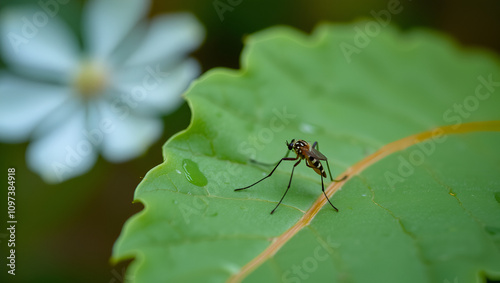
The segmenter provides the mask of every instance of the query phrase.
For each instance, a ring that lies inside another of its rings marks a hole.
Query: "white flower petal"
[[[204,38],[204,31],[203,27],[197,19],[192,14],[186,13],[181,13],[177,14],[163,15],[155,17],[152,21],[149,29],[138,50],[132,54],[125,64],[127,66],[157,62],[160,60],[177,61],[183,58],[186,54],[195,49],[200,45]]]
[[[98,58],[104,58],[108,56],[138,22],[145,15],[149,8],[149,1],[143,0],[93,0],[88,2],[85,8],[83,27],[84,36],[89,48],[89,53]]]
[[[53,183],[61,182],[65,180],[82,174],[88,171],[94,164],[97,158],[96,146],[87,138],[88,132],[86,126],[86,110],[82,108],[77,111],[73,112],[71,116],[61,122],[60,126],[29,145],[27,151],[27,162],[31,170],[39,174],[46,182]]]
[[[136,51],[141,44],[144,38],[148,28],[146,21],[140,21],[119,44],[116,49],[112,52],[111,56],[107,57],[106,60],[110,65],[116,68],[122,67],[124,62]]]
[[[12,67],[21,72],[41,78],[45,78],[62,82],[68,81],[78,63],[79,48],[76,39],[64,22],[48,14],[42,9],[38,9],[34,8],[5,9],[0,15],[0,46],[3,59]]]
[[[149,146],[160,137],[163,128],[162,121],[156,118],[144,117],[133,115],[131,111],[124,105],[113,105],[103,102],[99,104],[99,109],[102,123],[107,125],[107,129],[102,146],[102,155],[108,160],[112,162],[123,162],[136,157],[146,151]]]
[[[30,134],[42,119],[46,117],[67,100],[71,91],[68,87],[56,85],[44,84],[26,80],[5,74],[0,74],[0,139],[9,142],[19,142],[27,140]]]
[[[193,79],[199,75],[200,69],[198,62],[193,59],[189,59],[169,70],[163,70],[160,65],[147,66],[143,68],[141,73],[134,69],[129,71],[120,70],[120,73],[114,78],[113,87],[119,90],[120,94],[122,100],[127,102],[132,111],[144,114],[151,114],[152,112],[158,115],[166,114],[178,108],[184,101],[181,95],[187,88]]]

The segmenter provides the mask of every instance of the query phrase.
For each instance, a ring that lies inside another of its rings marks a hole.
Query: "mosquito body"
[[[271,212],[272,215],[281,203],[288,191],[290,187],[295,167],[303,160],[305,160],[307,166],[313,169],[318,174],[321,176],[322,192],[332,207],[337,211],[338,210],[331,202],[325,192],[323,178],[327,176],[321,161],[325,161],[326,162],[331,181],[338,182],[345,180],[347,175],[339,180],[333,180],[327,158],[320,152],[319,153],[318,143],[314,142],[312,146],[308,141],[291,139],[293,140],[289,144],[287,140],[286,142],[288,148],[287,155],[279,161],[271,172],[267,176],[252,184],[246,187],[235,189],[235,191],[238,191],[250,188],[258,183],[271,176],[282,161],[297,161],[293,166],[288,186],[284,194],[276,206]],[[287,157],[292,150],[296,155],[296,157]]]

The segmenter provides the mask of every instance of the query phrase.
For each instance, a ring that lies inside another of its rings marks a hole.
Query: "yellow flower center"
[[[74,84],[79,93],[85,98],[89,98],[94,97],[100,94],[106,87],[108,83],[108,70],[106,66],[100,62],[87,60],[83,61],[78,71],[75,79]]]

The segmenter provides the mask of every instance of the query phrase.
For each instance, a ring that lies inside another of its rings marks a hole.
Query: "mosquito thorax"
[[[294,147],[297,149],[299,149],[303,147],[308,145],[308,143],[306,141],[302,140],[296,140],[298,141],[294,142]]]

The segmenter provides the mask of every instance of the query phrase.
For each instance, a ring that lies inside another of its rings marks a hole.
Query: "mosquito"
[[[235,191],[245,190],[257,184],[267,178],[271,176],[282,161],[294,161],[298,160],[293,166],[288,186],[284,194],[276,206],[271,212],[272,215],[274,212],[282,202],[290,187],[295,167],[304,159],[306,160],[306,166],[312,168],[315,172],[321,176],[322,192],[332,207],[338,212],[338,210],[329,199],[325,192],[323,178],[327,178],[326,173],[320,161],[324,161],[326,162],[331,181],[336,182],[344,181],[347,177],[347,174],[339,180],[333,180],[327,158],[319,150],[319,146],[317,141],[312,145],[306,141],[292,139],[290,143],[286,142],[288,149],[285,157],[280,160],[268,175],[256,182],[246,187],[235,189]],[[287,157],[292,150],[296,153],[297,157]]]

